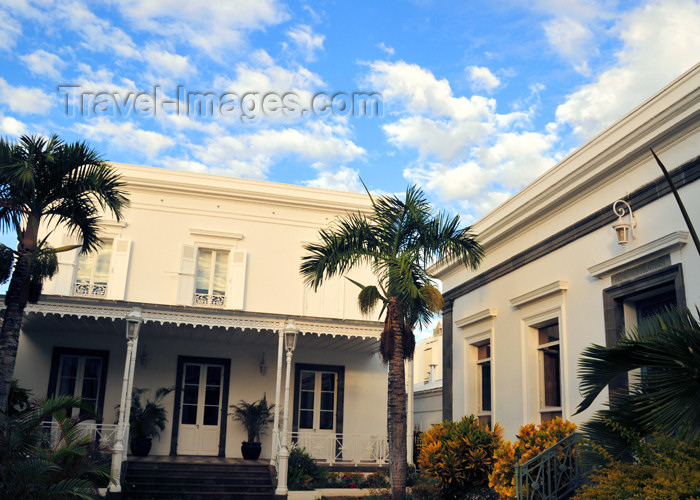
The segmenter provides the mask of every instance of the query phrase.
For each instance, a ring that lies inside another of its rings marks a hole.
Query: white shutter
[[[197,247],[184,244],[182,248],[177,294],[176,303],[180,305],[193,305],[195,277]]]
[[[131,240],[123,239],[115,239],[113,246],[113,250],[111,258],[110,274],[108,284],[108,298],[116,300],[124,300],[125,296],[128,273],[129,262],[131,246]]]
[[[245,302],[246,271],[247,261],[247,253],[244,251],[232,251],[231,268],[229,275],[229,281],[226,302],[226,308],[230,309],[243,310]]]
[[[52,280],[53,284],[52,293],[59,295],[72,295],[72,290],[75,271],[79,249],[57,253],[57,258],[59,265],[58,272]],[[76,244],[68,235],[64,235],[61,246],[66,246]]]

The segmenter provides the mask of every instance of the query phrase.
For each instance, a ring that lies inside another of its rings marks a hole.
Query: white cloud
[[[118,57],[131,58],[139,54],[136,46],[130,36],[120,29],[115,27],[108,21],[97,16],[85,6],[78,3],[69,1],[56,3],[55,8],[60,17],[75,31],[84,39],[80,46],[89,50],[99,52],[114,52]]]
[[[368,79],[398,113],[394,121],[383,126],[390,142],[399,147],[415,149],[418,153],[417,161],[403,172],[406,179],[424,186],[427,191],[436,193],[441,202],[465,211],[469,218],[484,214],[506,199],[511,194],[554,164],[552,149],[556,141],[556,126],[548,127],[545,133],[527,131],[535,106],[530,106],[529,110],[498,114],[496,100],[478,96],[455,96],[448,80],[439,80],[426,69],[401,62],[396,63],[376,62],[370,65],[371,71]],[[499,83],[487,68],[473,67],[474,79],[494,87]]]
[[[263,29],[267,26],[277,24],[289,18],[286,8],[276,0],[239,0],[235,2],[202,2],[198,0],[128,0],[115,3],[123,16],[139,29],[168,37],[179,43],[185,42],[203,51],[216,60],[225,61],[230,52],[243,46],[248,32]]]
[[[295,47],[302,55],[307,62],[310,62],[316,60],[316,53],[322,51],[325,38],[325,36],[314,33],[311,27],[307,25],[301,25],[301,26],[293,28],[287,31],[287,35],[290,39]]]
[[[491,92],[501,84],[500,80],[486,67],[470,66],[466,68],[469,80],[472,82],[472,89],[476,91],[480,90],[484,90],[488,92]]]
[[[161,75],[169,77],[180,77],[193,76],[196,72],[196,68],[192,66],[187,56],[183,56],[158,48],[151,46],[144,51],[144,58],[151,71],[157,75]]]
[[[0,77],[0,103],[5,104],[11,111],[22,113],[27,113],[44,114],[48,113],[53,105],[53,98],[40,89],[23,86],[12,86],[7,81]]]
[[[46,76],[56,79],[60,79],[60,71],[66,64],[60,57],[56,55],[43,50],[37,50],[29,54],[20,57],[20,58],[30,70],[34,74]]]
[[[697,63],[700,52],[700,3],[690,0],[664,0],[652,2],[623,16],[615,28],[622,42],[622,47],[617,54],[617,65],[598,75],[594,82],[584,86],[569,96],[566,102],[556,109],[557,122],[568,123],[581,140],[587,140],[621,117],[683,72]]]
[[[321,122],[310,122],[303,128],[294,128],[266,129],[247,134],[215,136],[211,138],[202,145],[193,145],[191,149],[193,156],[201,163],[209,166],[210,172],[262,179],[266,177],[268,169],[273,162],[289,156],[315,163],[315,167],[321,169],[334,164],[349,162],[364,156],[366,151],[349,139],[350,132],[344,125]]]
[[[391,47],[386,45],[384,42],[381,42],[375,46],[387,54],[387,55],[392,56],[395,54],[395,50]]]
[[[4,116],[0,113],[0,134],[5,135],[17,137],[28,133],[27,126],[23,123],[10,116]]]
[[[336,170],[324,170],[319,173],[318,177],[312,180],[304,182],[305,185],[312,187],[343,191],[363,192],[364,189],[359,181],[359,171],[345,166],[342,166]]]
[[[86,124],[80,123],[76,127],[79,131],[91,140],[102,142],[108,142],[120,149],[133,149],[144,153],[149,158],[155,158],[162,150],[174,145],[175,141],[171,138],[156,132],[140,129],[132,122],[124,121],[114,122],[104,118],[97,118]]]
[[[11,16],[8,12],[3,9],[0,9],[0,17],[2,21],[0,24],[0,50],[4,50],[9,51],[15,47],[17,40],[22,33],[21,27],[18,21]]]
[[[562,17],[551,20],[543,25],[547,39],[552,49],[561,57],[573,65],[576,71],[584,75],[590,75],[590,70],[588,63],[588,58],[593,55],[597,54],[597,49],[594,42],[594,35],[592,31],[580,22],[568,17]]]

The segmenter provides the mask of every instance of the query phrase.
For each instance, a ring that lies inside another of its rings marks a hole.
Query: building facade
[[[305,446],[317,458],[328,461],[373,462],[385,460],[387,376],[377,352],[382,324],[362,317],[356,305],[357,287],[344,278],[330,281],[316,293],[305,286],[298,272],[305,243],[316,240],[318,231],[346,212],[370,208],[365,195],[144,167],[114,164],[125,180],[131,204],[122,221],[102,220],[102,250],[90,256],[79,256],[77,250],[59,254],[60,271],[45,287],[40,303],[28,306],[19,345],[15,377],[37,395],[74,394],[96,405],[95,432],[114,435],[118,408],[132,388],[177,387],[164,401],[168,416],[167,428],[153,444],[151,454],[240,457],[246,430],[229,416],[230,404],[264,398],[283,410],[284,329],[290,320],[300,331],[291,364],[289,406],[263,437],[263,458],[270,459],[277,453],[283,416],[288,415],[289,440]],[[125,317],[131,313],[143,319],[137,339],[125,339]],[[58,230],[48,238],[53,247],[78,243]],[[352,276],[362,282],[372,280],[369,272]]]
[[[581,351],[591,344],[614,345],[621,333],[646,315],[668,304],[700,305],[700,258],[666,180],[651,154],[652,147],[669,170],[696,228],[700,221],[700,65],[696,66],[576,151],[475,224],[474,229],[485,248],[485,260],[475,272],[458,266],[435,266],[434,273],[442,280],[445,297],[443,347],[443,417],[456,419],[466,414],[478,414],[482,420],[502,423],[506,439],[513,439],[521,425],[561,416],[581,424],[608,400],[604,393],[586,413],[574,414],[581,400],[577,370]],[[629,242],[622,246],[615,236],[619,221],[630,225]]]

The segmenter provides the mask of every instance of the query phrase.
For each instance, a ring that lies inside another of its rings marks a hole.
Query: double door
[[[182,389],[177,454],[182,455],[218,455],[221,429],[224,366],[215,364],[185,363],[183,367],[181,385]]]

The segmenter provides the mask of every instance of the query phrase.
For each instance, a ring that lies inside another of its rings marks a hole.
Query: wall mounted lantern
[[[265,376],[267,369],[267,365],[265,361],[265,353],[263,352],[261,360],[259,366],[260,374],[263,376]]]
[[[613,207],[614,213],[618,216],[618,220],[614,223],[612,227],[615,231],[618,244],[624,247],[630,240],[630,235],[633,239],[635,236],[634,228],[637,228],[637,220],[629,204],[625,201],[620,199],[614,202]],[[625,216],[629,214],[629,222],[625,221]]]

